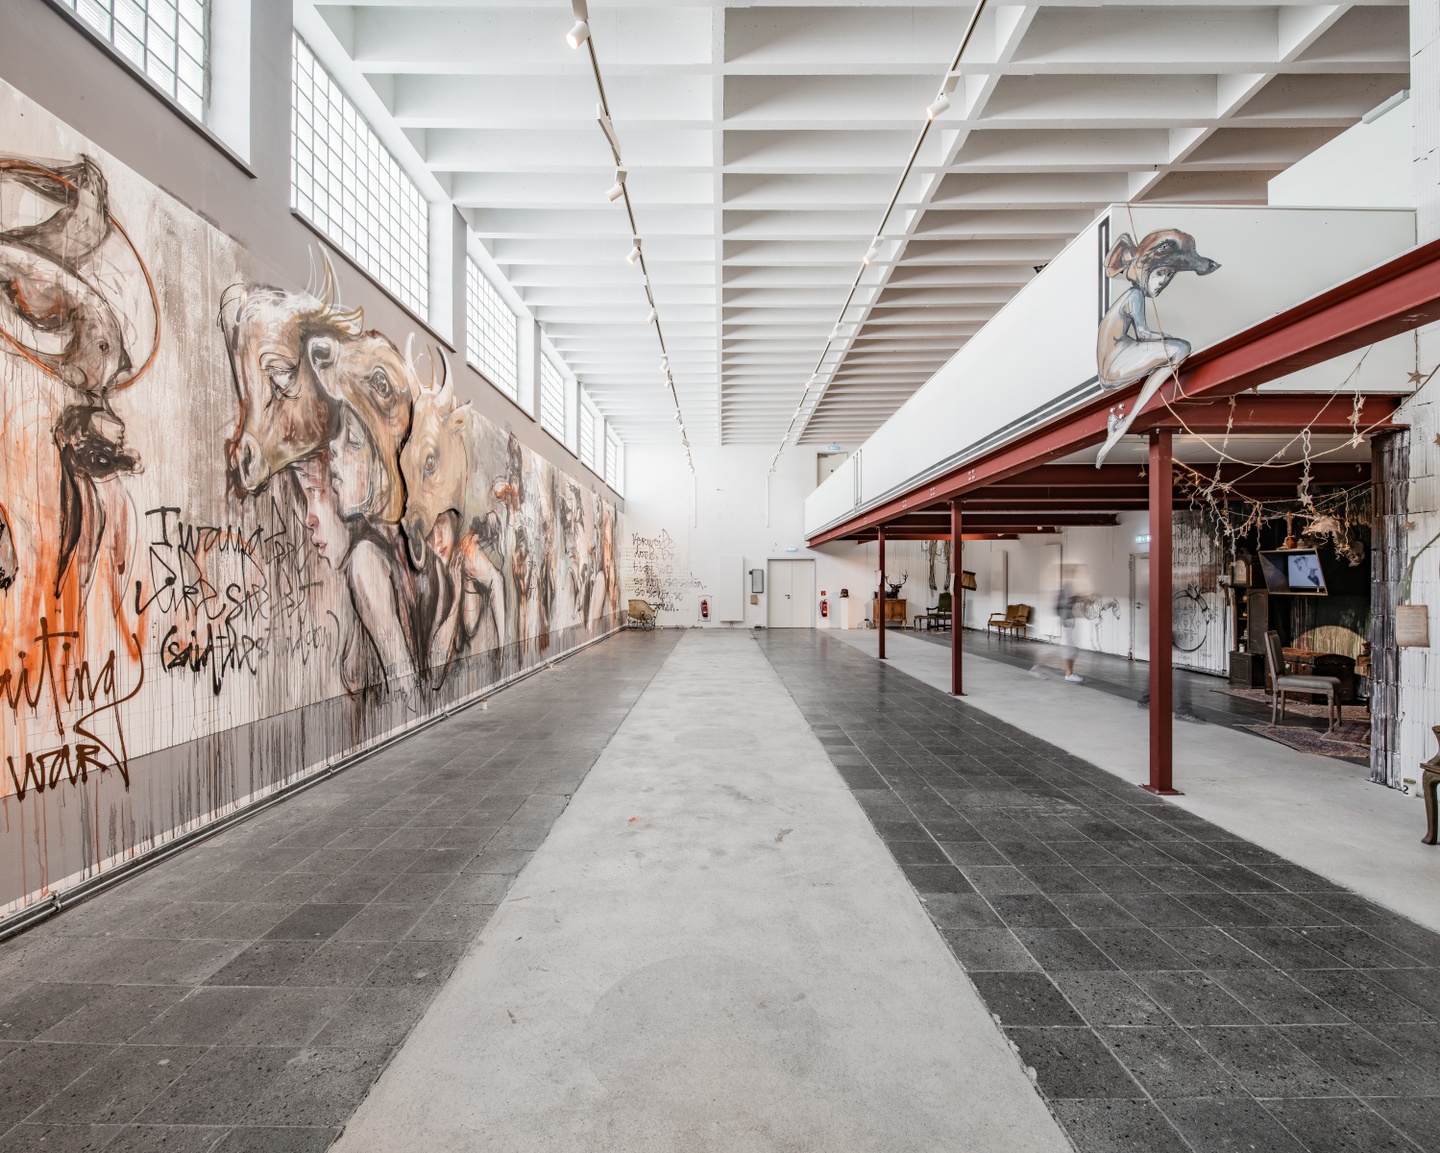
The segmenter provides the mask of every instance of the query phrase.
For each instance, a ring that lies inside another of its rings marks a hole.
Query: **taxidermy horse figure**
[[[1128,416],[1111,418],[1108,439],[1097,455],[1097,469],[1159,388],[1191,351],[1189,341],[1150,329],[1147,317],[1148,302],[1161,294],[1178,272],[1190,271],[1204,277],[1220,267],[1216,261],[1198,254],[1193,236],[1177,230],[1167,229],[1150,233],[1137,245],[1129,234],[1121,234],[1108,255],[1104,271],[1108,277],[1124,276],[1130,285],[1101,320],[1097,344],[1098,381],[1107,392],[1149,376]]]

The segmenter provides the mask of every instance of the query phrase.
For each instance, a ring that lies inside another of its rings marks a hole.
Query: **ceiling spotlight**
[[[950,97],[942,90],[933,102],[926,108],[927,118],[932,121],[936,119],[951,107]]]
[[[863,259],[863,263],[867,266],[879,257],[881,246],[880,240],[878,238],[867,251]]]
[[[670,369],[670,363],[668,355],[662,355],[660,366],[662,372],[668,374]]]
[[[640,238],[635,236],[632,248],[626,258],[627,262],[634,266],[641,258]]]
[[[658,321],[658,312],[652,307],[648,314],[646,321],[647,324],[656,324]]]
[[[588,23],[584,20],[579,20],[566,35],[566,41],[572,49],[578,49],[590,36],[590,29]]]
[[[622,166],[617,166],[615,173],[615,183],[607,192],[607,197],[609,201],[613,202],[621,198],[625,193],[627,170]]]

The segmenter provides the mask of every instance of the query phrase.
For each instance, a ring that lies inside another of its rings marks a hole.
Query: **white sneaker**
[[[1045,674],[1039,666],[1034,666],[1029,671],[1029,675],[1038,679],[1045,679]]]
[[[1077,683],[1075,684],[1083,683],[1084,679],[1083,677],[1077,674],[1072,673],[1065,676],[1065,681],[1071,683]]]

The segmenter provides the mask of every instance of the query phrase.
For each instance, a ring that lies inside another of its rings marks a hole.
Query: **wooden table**
[[[887,598],[885,600],[885,621],[887,625],[898,624],[901,629],[905,629],[907,621],[907,600],[903,598]],[[879,599],[877,595],[872,601],[872,612],[871,619],[878,622],[878,605]]]

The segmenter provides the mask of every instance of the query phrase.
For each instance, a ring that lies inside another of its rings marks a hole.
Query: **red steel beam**
[[[880,579],[875,601],[876,611],[876,627],[878,635],[878,658],[882,660],[886,659],[885,633],[886,574],[885,563],[885,548],[887,533],[882,527],[878,532],[878,558],[880,573]]]
[[[1161,397],[1171,402],[1232,395],[1440,319],[1440,243],[1439,239],[1420,246],[1192,356],[1186,361],[1180,382],[1171,381],[1161,389]],[[809,539],[811,546],[852,535],[857,530],[884,522],[910,509],[959,496],[1104,441],[1109,408],[1122,400],[1132,404],[1139,391],[1139,384],[1110,393],[1059,422],[1020,437],[1017,441]]]
[[[963,626],[963,599],[964,595],[963,580],[954,580],[954,574],[963,571],[963,557],[961,547],[952,548],[951,559],[952,588],[951,627],[951,694],[957,696],[963,696],[963,676],[961,635]],[[950,505],[951,523],[951,541],[964,541],[962,528],[962,509],[960,500],[953,500]]]
[[[1271,393],[1235,396],[1233,410],[1229,398],[1174,401],[1173,408],[1154,404],[1137,418],[1135,427],[1146,429],[1166,427],[1181,433],[1298,435],[1299,430],[1308,426],[1315,435],[1351,433],[1354,429],[1380,431],[1395,427],[1390,423],[1403,398],[1390,395],[1361,395],[1357,420],[1354,414],[1354,394]]]
[[[982,513],[1015,513],[1027,518],[1035,512],[1078,512],[1099,513],[1148,508],[1148,496],[1134,490],[1113,490],[1114,495],[1106,497],[1084,495],[1071,499],[1056,497],[1042,500],[1000,496],[990,497],[988,488],[983,497],[966,497],[967,511]],[[1232,485],[1232,490],[1240,497],[1281,500],[1295,497],[1298,485],[1297,481],[1288,483]],[[1177,477],[1175,503],[1178,508],[1190,504],[1190,484]],[[1332,487],[1325,482],[1312,480],[1311,489]],[[1358,477],[1350,483],[1355,486],[1367,484],[1369,477]],[[897,518],[889,523],[903,523],[903,518]]]
[[[988,527],[991,523],[1043,525],[1047,523],[1057,525],[1063,524],[1104,526],[1118,523],[1117,514],[1112,511],[1086,511],[1049,509],[1038,513],[1032,510],[1016,509],[975,513],[966,502],[967,523],[974,527]],[[950,527],[949,518],[926,513],[921,515],[910,514],[887,523],[886,528],[901,529],[923,527],[941,527],[948,531]]]
[[[986,487],[983,495],[1014,492],[1018,495],[1028,495],[1027,490],[1039,490],[1042,494],[1056,496],[1068,495],[1079,488],[1100,492],[1113,488],[1135,489],[1148,495],[1147,481],[1140,465],[1107,465],[1098,469],[1089,464],[1045,464]],[[1312,481],[1323,483],[1347,483],[1368,478],[1371,465],[1368,459],[1356,462],[1314,461],[1311,466]],[[1289,480],[1293,483],[1299,480],[1302,470],[1299,463],[1269,467],[1257,474],[1252,465],[1240,465],[1226,462],[1219,466],[1220,479],[1230,483],[1242,478],[1272,481]],[[1216,475],[1216,464],[1191,465],[1209,477]]]
[[[1149,574],[1149,781],[1141,787],[1161,795],[1179,795],[1173,785],[1173,668],[1172,661],[1173,567],[1172,434],[1167,428],[1150,433],[1149,478],[1152,499],[1149,520],[1150,543]]]
[[[1057,534],[1060,530],[1055,527],[1046,527],[1038,530],[1030,527],[1018,526],[995,528],[963,534],[963,539],[984,540],[1017,539],[1021,536]],[[933,541],[950,539],[950,528],[915,531],[895,531],[886,526],[885,537],[887,541],[908,540]],[[868,542],[877,541],[877,534],[872,532],[868,534],[860,533],[849,540]]]

